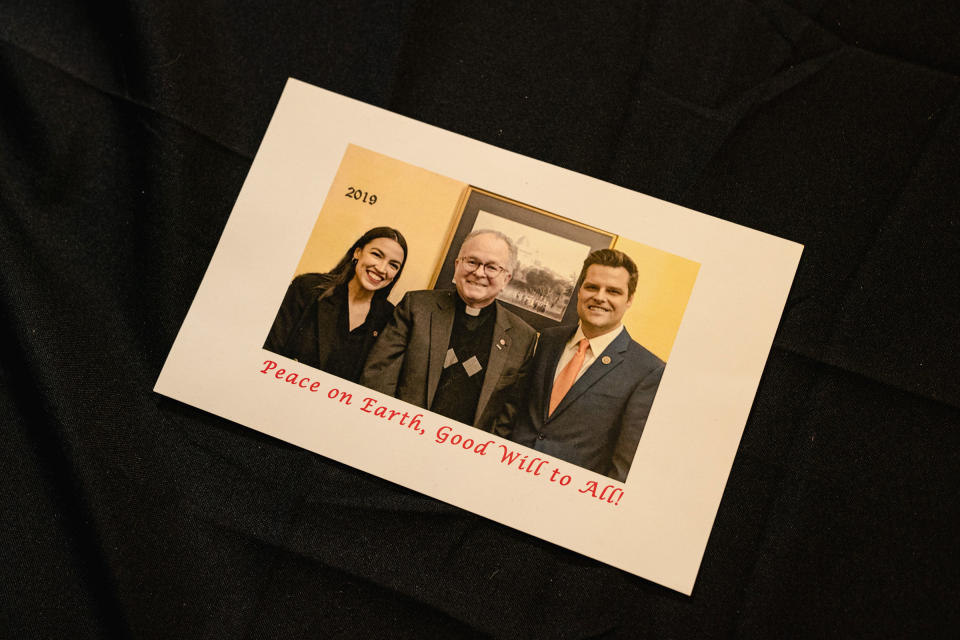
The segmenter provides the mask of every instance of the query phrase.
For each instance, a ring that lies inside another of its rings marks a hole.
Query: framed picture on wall
[[[517,264],[511,279],[497,298],[537,330],[563,324],[577,323],[575,287],[584,259],[593,250],[612,247],[618,236],[601,230],[472,186],[467,190],[457,215],[456,223],[448,240],[432,287],[439,289],[454,289],[453,276],[458,251],[465,237],[473,231],[490,230],[501,232],[512,240],[518,251]]]

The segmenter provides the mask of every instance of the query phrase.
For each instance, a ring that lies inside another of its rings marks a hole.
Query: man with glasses
[[[508,237],[497,231],[475,230],[464,239],[456,261],[454,277],[455,291],[439,290],[415,291],[406,294],[371,351],[360,382],[366,386],[458,421],[490,431],[496,417],[510,416],[517,410],[510,401],[515,384],[524,378],[536,345],[537,332],[523,320],[495,300],[511,278],[517,262],[517,249]]]

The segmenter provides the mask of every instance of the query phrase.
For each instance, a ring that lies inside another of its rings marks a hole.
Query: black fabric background
[[[88,638],[430,637],[609,638],[952,637],[960,626],[956,531],[960,520],[960,382],[957,374],[960,162],[960,10],[957,3],[804,0],[511,3],[371,2],[101,2],[86,6],[48,0],[5,0],[0,6],[0,419],[3,428],[0,545],[0,636]],[[288,75],[498,146],[806,244],[805,253],[725,493],[692,598],[677,593],[150,392],[204,272]]]

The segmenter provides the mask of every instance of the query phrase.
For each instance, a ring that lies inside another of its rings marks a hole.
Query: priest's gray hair
[[[461,245],[460,254],[462,254],[462,247],[469,240],[474,237],[481,235],[492,235],[503,241],[506,245],[508,249],[509,261],[509,265],[501,265],[512,275],[517,267],[518,259],[518,251],[514,242],[506,235],[500,231],[489,229],[479,229],[471,232],[465,237]]]

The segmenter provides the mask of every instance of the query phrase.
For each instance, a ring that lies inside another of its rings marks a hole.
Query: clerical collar
[[[495,311],[495,303],[492,303],[481,308],[469,306],[458,294],[456,297],[456,304],[459,312],[471,318],[488,317]]]

